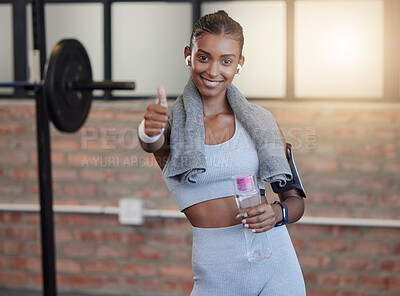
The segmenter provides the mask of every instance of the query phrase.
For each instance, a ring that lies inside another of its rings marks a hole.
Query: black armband
[[[291,181],[286,182],[286,185],[282,187],[279,184],[279,182],[275,182],[271,183],[272,190],[276,193],[281,193],[287,191],[291,189],[297,189],[300,193],[301,197],[306,197],[306,194],[304,188],[302,184],[296,167],[294,161],[292,150],[292,145],[288,143],[286,143],[286,147],[288,154],[289,158],[288,160],[291,171],[293,178]]]

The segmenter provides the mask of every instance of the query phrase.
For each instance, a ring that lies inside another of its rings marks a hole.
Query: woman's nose
[[[214,62],[214,61],[210,63],[209,62],[209,66],[207,70],[207,74],[209,74],[211,76],[215,77],[219,75],[219,66],[218,62]]]

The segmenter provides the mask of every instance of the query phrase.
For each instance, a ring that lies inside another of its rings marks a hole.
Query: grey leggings
[[[219,228],[201,228],[193,227],[193,239],[192,262],[194,277],[194,287],[191,294],[193,296],[284,296],[306,296],[304,280],[298,260],[287,230],[286,226],[276,227],[267,232],[272,255],[268,260],[260,262],[249,262],[246,257],[246,251],[243,230],[243,226],[239,224],[234,226]]]

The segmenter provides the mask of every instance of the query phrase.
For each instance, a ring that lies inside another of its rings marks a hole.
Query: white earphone
[[[191,57],[192,56],[188,55],[185,60],[185,63],[188,68],[190,65],[190,61]]]
[[[239,64],[238,63],[237,70],[237,74],[240,74],[242,69],[242,66]]]

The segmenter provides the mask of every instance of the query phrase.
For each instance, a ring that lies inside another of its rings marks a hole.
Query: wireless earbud
[[[187,67],[191,65],[190,63],[191,57],[192,56],[188,55],[185,60],[185,63]]]
[[[237,70],[237,74],[240,74],[242,69],[242,66],[239,64],[238,63]]]

